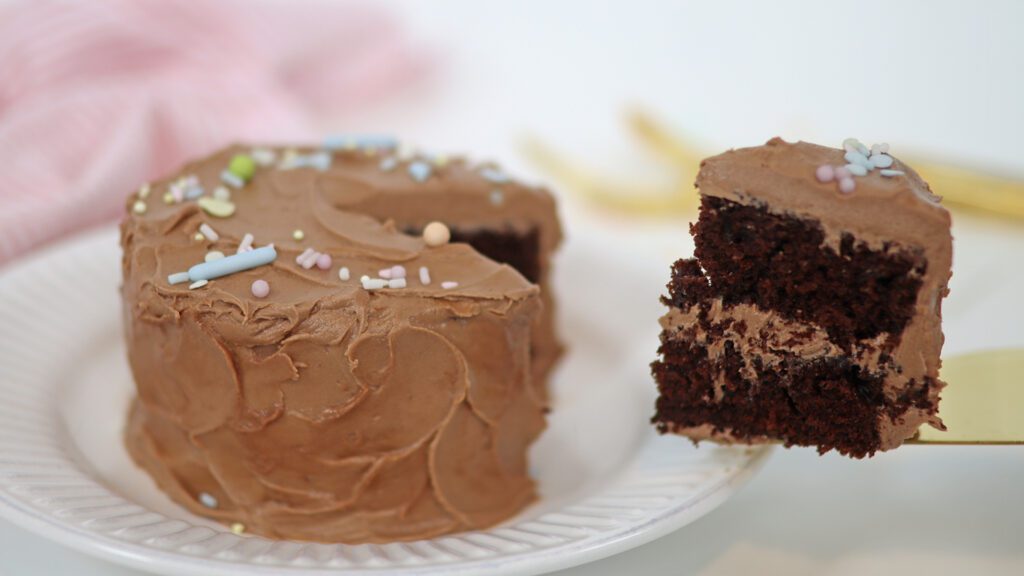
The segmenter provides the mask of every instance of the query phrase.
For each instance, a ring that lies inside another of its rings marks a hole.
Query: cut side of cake
[[[941,302],[948,291],[952,248],[949,214],[916,173],[884,152],[849,141],[845,150],[774,139],[763,146],[733,150],[704,161],[696,183],[702,198],[699,219],[692,227],[696,257],[675,262],[665,302],[659,359],[651,365],[660,393],[653,420],[659,430],[702,440],[747,443],[776,441],[861,457],[899,446],[923,424],[942,427],[937,414],[940,390]],[[852,161],[865,163],[865,170],[845,167]]]

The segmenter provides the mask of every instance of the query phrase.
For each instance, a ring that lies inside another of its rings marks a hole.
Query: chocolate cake
[[[546,402],[533,370],[532,346],[543,306],[540,288],[511,266],[493,260],[464,243],[447,241],[469,233],[504,238],[504,258],[542,277],[559,232],[552,199],[545,191],[487,177],[496,167],[398,153],[390,139],[362,138],[349,145],[299,149],[232,147],[184,167],[179,174],[143,187],[128,203],[129,212],[122,224],[124,316],[129,362],[139,392],[131,411],[125,439],[131,456],[171,498],[191,511],[245,531],[275,538],[354,543],[408,540],[491,526],[515,514],[536,498],[527,467],[527,449],[545,426]],[[417,192],[432,199],[430,227],[416,213]],[[446,213],[462,226],[448,231]],[[495,189],[503,193],[503,202],[491,204]],[[422,237],[404,230],[425,227]]]
[[[886,144],[868,148],[851,138],[839,149],[773,139],[763,146],[732,150],[703,161],[696,183],[701,196],[699,220],[690,228],[695,240],[695,257],[676,261],[663,303],[670,309],[662,319],[660,358],[651,365],[660,392],[653,421],[659,430],[699,440],[746,443],[770,442],[817,447],[821,454],[832,449],[857,458],[899,446],[923,424],[943,428],[937,413],[940,393],[941,305],[950,276],[952,245],[949,214],[914,171],[889,155]]]

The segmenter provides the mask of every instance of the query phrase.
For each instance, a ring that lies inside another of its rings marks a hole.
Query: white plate
[[[8,270],[0,279],[0,514],[21,526],[87,553],[145,570],[169,574],[335,574],[340,568],[356,575],[386,571],[433,575],[480,570],[493,574],[535,574],[592,561],[650,541],[700,517],[729,497],[762,464],[769,450],[705,446],[697,449],[681,438],[657,436],[648,423],[655,392],[646,368],[656,349],[657,296],[664,282],[653,270],[630,272],[630,256],[592,245],[569,244],[560,260],[556,285],[562,288],[562,323],[572,350],[555,380],[555,404],[548,429],[530,455],[542,500],[515,518],[494,529],[409,543],[352,546],[302,543],[235,535],[174,505],[129,461],[120,436],[132,387],[122,343],[118,287],[120,275],[116,230],[102,229],[52,248]]]

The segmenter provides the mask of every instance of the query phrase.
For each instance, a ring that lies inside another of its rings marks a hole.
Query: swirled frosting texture
[[[462,243],[429,248],[420,239],[397,232],[393,224],[352,211],[345,198],[354,193],[372,194],[364,180],[348,178],[350,166],[367,164],[360,151],[336,153],[329,170],[259,168],[250,183],[231,194],[237,211],[229,218],[212,218],[190,201],[165,205],[161,198],[172,179],[153,183],[142,214],[131,210],[122,225],[124,318],[130,364],[138,389],[125,437],[131,455],[173,499],[195,513],[229,523],[242,523],[247,531],[277,538],[354,543],[417,539],[492,525],[513,515],[536,497],[527,469],[526,450],[544,427],[544,403],[531,385],[530,332],[541,306],[537,288],[509,266],[494,263]],[[233,254],[246,233],[253,234],[257,246],[274,243],[279,256],[272,264],[220,278],[199,289],[167,284],[167,276],[202,261],[209,250]],[[218,186],[221,173],[238,147],[185,167],[208,192]],[[409,269],[408,287],[367,292],[357,279],[397,264]],[[308,247],[333,256],[330,270],[304,269],[294,259]],[[438,169],[433,178],[469,178],[470,167],[458,161]],[[270,283],[269,297],[253,298],[250,287],[257,278]],[[203,222],[215,228],[219,240],[196,239]],[[376,178],[374,187],[409,177],[403,171]],[[434,282],[423,286],[415,276],[420,266],[427,266]],[[352,281],[339,280],[339,266],[350,268]],[[442,289],[441,281],[458,282],[456,288]],[[293,230],[303,230],[303,240],[293,240]]]

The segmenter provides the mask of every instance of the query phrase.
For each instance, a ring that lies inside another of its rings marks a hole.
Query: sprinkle
[[[328,254],[322,253],[317,256],[315,263],[317,267],[322,270],[329,270],[332,266],[332,257]]]
[[[270,287],[268,282],[262,279],[256,279],[251,286],[251,292],[254,297],[262,299],[268,296],[270,292]]]
[[[193,290],[201,288],[208,284],[208,279],[201,279],[191,283],[188,288],[189,290]]]
[[[391,268],[391,277],[395,279],[401,279],[406,278],[407,273],[405,267],[400,265],[396,265]]]
[[[312,268],[316,264],[319,253],[313,251],[310,255],[304,258],[299,264],[302,268],[308,270]]]
[[[250,180],[254,175],[256,166],[255,162],[251,156],[244,154],[238,154],[231,158],[228,168],[228,171],[244,181]]]
[[[871,155],[871,160],[874,166],[878,168],[888,168],[893,165],[894,161],[892,157],[887,155],[883,153],[880,153]]]
[[[298,155],[297,151],[293,148],[289,148],[284,151],[282,158],[278,165],[278,169],[290,169],[296,167],[295,165],[296,159]]]
[[[509,177],[501,171],[492,167],[486,167],[480,170],[481,176],[493,183],[505,183],[510,181]]]
[[[221,259],[225,257],[224,253],[219,251],[210,251],[205,255],[204,260],[205,262],[209,262]]]
[[[378,275],[382,278],[387,279],[391,279],[391,268],[387,268],[379,270]]]
[[[141,199],[146,199],[149,195],[151,191],[150,183],[145,183],[139,188],[138,193],[138,197]]]
[[[860,164],[850,163],[845,166],[846,170],[851,174],[855,176],[866,176],[868,172],[868,168]]]
[[[218,502],[216,498],[212,495],[205,492],[199,493],[199,500],[202,505],[208,508],[218,508]]]
[[[220,200],[210,197],[203,197],[198,200],[197,204],[203,211],[212,216],[220,218],[227,218],[234,214],[236,207],[232,202]]]
[[[866,168],[870,168],[868,158],[863,154],[857,151],[849,151],[844,156],[848,163],[853,164],[860,165]]]
[[[434,165],[440,168],[442,168],[448,164],[449,160],[448,156],[443,154],[438,155],[434,156],[433,161]]]
[[[424,182],[432,175],[432,169],[430,165],[422,161],[415,161],[409,165],[408,172],[411,177],[418,182]]]
[[[219,240],[219,235],[210,225],[206,223],[202,223],[199,228],[200,232],[209,240],[215,242]]]
[[[445,281],[441,283],[442,290],[443,289],[453,289],[459,286],[458,282],[450,281]]]
[[[499,206],[503,205],[505,199],[504,194],[501,190],[495,189],[490,192],[489,199],[491,204],[495,206]]]
[[[147,209],[146,203],[142,200],[136,200],[133,205],[133,212],[137,214],[144,214]]]
[[[305,156],[302,161],[304,165],[322,171],[326,171],[331,165],[331,155],[326,152],[321,152]]]
[[[871,146],[870,151],[871,155],[882,154],[887,154],[890,148],[888,143],[879,143]]]
[[[169,275],[167,279],[169,284],[174,285],[183,283],[189,281],[189,276],[188,272],[177,272]]]
[[[235,188],[242,188],[245,183],[241,178],[232,172],[228,170],[221,171],[220,177],[223,182]]]
[[[261,166],[268,166],[274,163],[276,159],[276,153],[272,150],[268,148],[253,148],[250,153],[251,156],[256,163]]]
[[[440,222],[433,221],[427,224],[423,231],[423,238],[426,244],[431,247],[437,247],[447,244],[450,240],[451,236],[450,231],[447,226]]]
[[[855,188],[855,183],[853,179],[848,177],[849,178],[841,178],[839,181],[839,190],[843,193],[848,194],[853,192]]]
[[[388,288],[398,289],[405,288],[407,285],[405,278],[397,278],[389,280],[388,284]]]
[[[373,290],[381,289],[386,287],[389,281],[382,279],[372,279],[364,275],[360,280],[363,288],[368,291]]]
[[[323,143],[323,147],[329,150],[345,149],[350,150],[357,148],[370,149],[392,149],[396,148],[398,144],[397,139],[392,136],[377,134],[370,134],[366,135],[333,135],[326,138]]]
[[[165,204],[172,204],[175,202],[175,198],[173,194],[170,192],[165,192],[162,198]]]
[[[426,285],[430,285],[431,281],[429,270],[427,267],[419,267],[419,277],[421,284]]]
[[[341,267],[339,271],[339,279],[343,281],[348,281],[350,278],[350,270],[346,267]]]
[[[271,263],[277,258],[277,253],[273,246],[265,246],[250,251],[225,257],[221,259],[192,266],[188,272],[190,280],[196,281],[213,279],[254,268]]]
[[[293,231],[292,235],[293,239],[297,241],[301,241],[303,240],[305,236],[303,230],[299,229],[297,229]]]
[[[390,172],[397,166],[398,162],[397,158],[393,156],[388,156],[381,161],[378,166],[381,171],[386,172]]]
[[[879,171],[881,176],[886,177],[893,177],[905,175],[905,172],[901,170],[891,169],[883,169]]]
[[[815,173],[818,181],[822,183],[830,182],[835,179],[835,170],[833,166],[827,164],[823,164],[817,168]]]
[[[205,190],[201,186],[195,185],[186,186],[184,194],[186,200],[194,200],[200,197],[204,194]]]
[[[244,524],[236,522],[230,525],[231,532],[237,535],[241,535],[245,532],[245,528]]]
[[[853,176],[848,169],[844,166],[839,166],[834,169],[835,180],[841,180],[845,178],[850,178]]]
[[[253,235],[250,233],[246,233],[240,243],[236,251],[236,254],[246,253],[252,251],[252,246],[254,239]]]
[[[848,138],[843,141],[842,147],[849,152],[853,151],[861,154],[866,157],[870,154],[870,150],[856,138]]]
[[[193,237],[193,239],[197,242],[201,242],[205,240],[207,238],[200,232],[196,232]]]
[[[312,256],[315,256],[316,252],[313,248],[308,248],[296,257],[296,263],[300,264]]]
[[[223,186],[217,186],[212,195],[213,198],[224,201],[229,201],[231,197],[231,193],[229,189]]]

